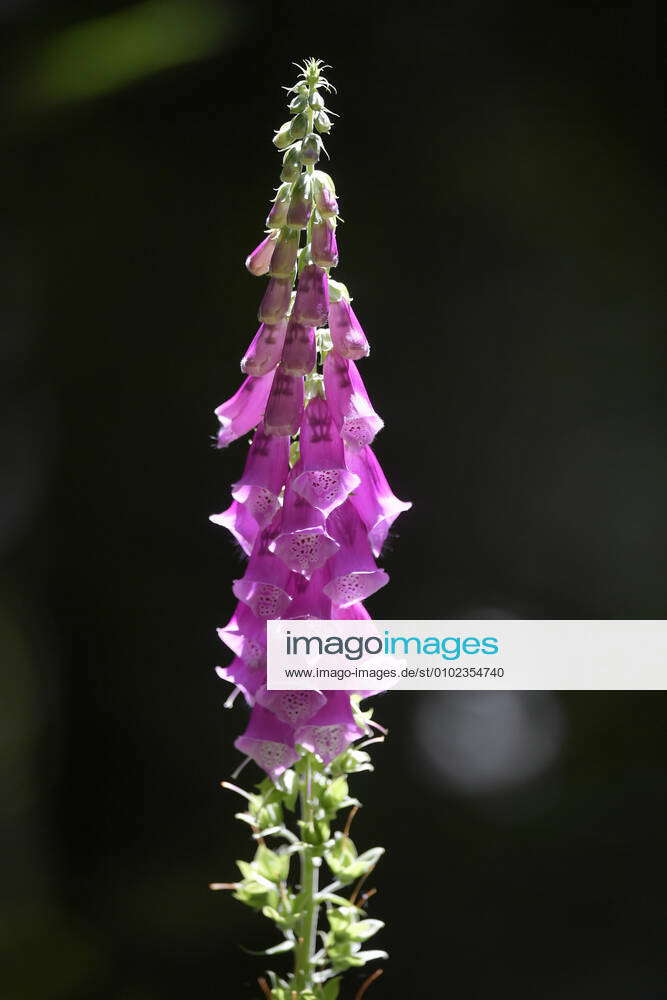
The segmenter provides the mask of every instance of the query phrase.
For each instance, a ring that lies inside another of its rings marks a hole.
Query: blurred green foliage
[[[145,0],[145,2],[65,28],[45,40],[25,66],[20,90],[22,103],[29,108],[40,108],[77,102],[107,94],[159,71],[204,57],[217,50],[235,27],[237,10],[234,6],[209,0]]]

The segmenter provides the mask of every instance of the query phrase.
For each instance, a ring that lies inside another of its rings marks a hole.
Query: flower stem
[[[295,984],[300,990],[312,987],[313,957],[315,950],[317,927],[318,905],[314,899],[318,891],[319,869],[309,847],[305,846],[301,852],[301,891],[304,899],[303,914],[300,927],[299,942],[296,952],[295,971]],[[311,763],[308,759],[302,779],[300,797],[302,821],[312,825],[313,811],[311,782],[312,778]]]

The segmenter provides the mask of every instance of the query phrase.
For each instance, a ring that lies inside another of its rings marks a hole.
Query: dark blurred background
[[[222,711],[227,689],[212,672],[225,656],[213,630],[230,616],[240,561],[226,534],[206,519],[228,505],[228,488],[243,466],[243,445],[213,452],[214,407],[235,390],[263,284],[245,273],[243,258],[258,241],[280,164],[270,136],[286,117],[281,85],[294,82],[292,61],[313,55],[331,62],[339,120],[327,144],[342,206],[340,269],[374,348],[363,375],[386,425],[377,449],[398,495],[415,502],[383,562],[393,580],[368,605],[380,617],[660,618],[665,616],[666,394],[662,16],[653,4],[356,3],[334,4],[157,0],[135,2],[2,0],[5,152],[0,170],[9,209],[1,228],[6,286],[2,323],[0,598],[3,946],[2,1000],[160,1000],[258,997],[255,979],[267,963],[238,950],[272,944],[268,925],[207,882],[230,879],[251,848],[233,799],[216,786],[240,761],[231,741],[244,728],[244,708]],[[484,998],[507,994],[518,1000],[649,1000],[667,996],[659,873],[665,842],[665,699],[663,694],[405,693],[378,698],[376,715],[392,732],[375,754],[376,775],[359,777],[355,790],[367,805],[355,822],[358,843],[387,845],[370,913],[389,922],[378,943],[393,955],[371,996]],[[343,1000],[350,1000],[362,977],[352,974]]]

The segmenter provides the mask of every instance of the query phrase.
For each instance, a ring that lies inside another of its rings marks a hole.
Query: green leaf
[[[341,981],[338,977],[330,980],[323,986],[322,993],[323,1000],[337,1000],[340,990]]]

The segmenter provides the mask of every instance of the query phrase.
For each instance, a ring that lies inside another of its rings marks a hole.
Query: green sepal
[[[377,863],[384,851],[382,847],[372,848],[362,854],[358,855],[354,844],[350,838],[338,831],[335,836],[335,842],[333,847],[325,853],[324,857],[334,877],[344,885],[351,883],[369,872]]]
[[[330,766],[332,775],[335,776],[373,770],[370,756],[367,752],[355,749],[354,747],[349,747],[346,751],[333,761]]]
[[[348,783],[344,775],[340,775],[328,783],[321,796],[320,801],[328,819],[332,819],[348,798]]]
[[[257,910],[263,910],[265,906],[277,907],[279,900],[278,891],[270,888],[251,879],[245,879],[233,894],[236,899]]]

